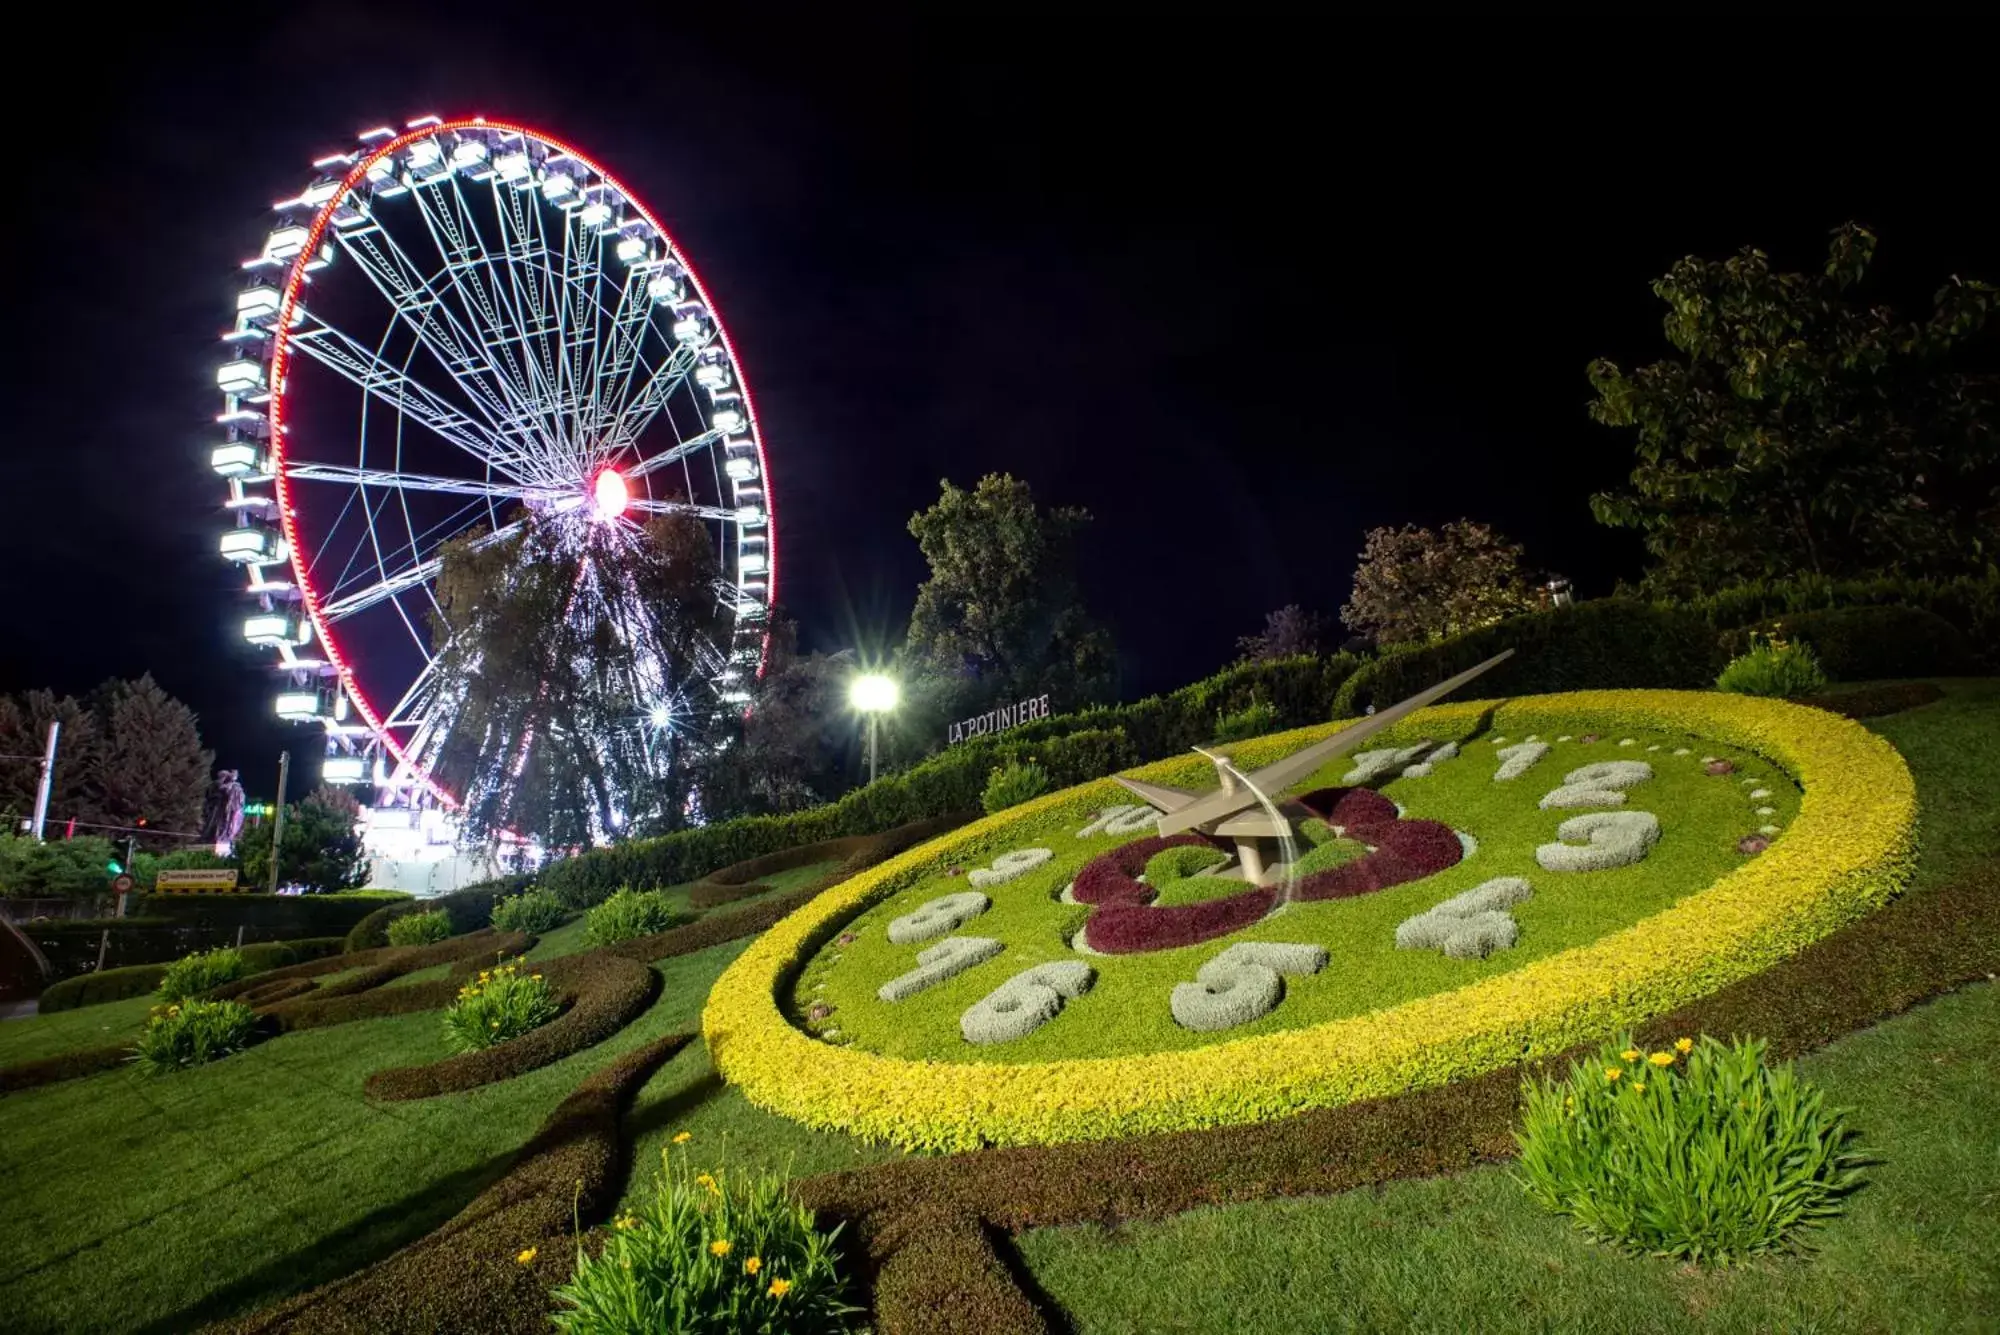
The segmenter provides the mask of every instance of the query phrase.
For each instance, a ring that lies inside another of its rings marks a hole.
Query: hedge
[[[1887,683],[1836,690],[1799,698],[1795,703],[1822,709],[1856,719],[1875,718],[1931,704],[1945,697],[1943,690],[1934,683],[1925,681]]]
[[[1464,727],[1488,713],[1509,734],[1673,726],[1762,753],[1794,775],[1805,790],[1798,814],[1783,838],[1706,889],[1624,930],[1478,982],[1376,1012],[1184,1051],[1043,1063],[918,1063],[816,1041],[786,1020],[777,994],[805,958],[855,914],[905,884],[918,865],[906,858],[851,879],[754,942],[717,980],[702,1024],[719,1073],[754,1103],[795,1120],[912,1148],[939,1149],[1099,1138],[1194,1126],[1245,1123],[1472,1076],[1529,1055],[1560,1051],[1763,969],[1887,901],[1906,881],[1915,858],[1916,796],[1909,769],[1889,743],[1848,720],[1782,702],[1712,693],[1584,692],[1571,695],[1438,706],[1401,726],[1408,731]],[[1054,794],[970,826],[927,854],[933,860],[1054,807],[1118,793],[1108,779],[1091,788]],[[1331,726],[1258,743],[1274,750],[1332,732]]]
[[[1719,632],[1763,624],[1791,615],[1858,606],[1896,606],[1921,609],[1939,616],[1958,630],[1984,668],[2000,671],[2000,570],[1990,570],[1983,576],[1938,580],[1885,577],[1869,580],[1834,582],[1809,578],[1748,584],[1681,605],[1703,617]]]
[[[1776,622],[1786,636],[1810,645],[1825,671],[1835,681],[1865,681],[1899,678],[1960,675],[1973,668],[1973,654],[1963,633],[1936,614],[1916,607],[1864,606],[1785,615]]]
[[[46,1014],[143,995],[156,991],[171,961],[102,970],[65,979],[49,987],[38,1000],[38,1012]],[[343,937],[320,937],[300,940],[246,944],[239,950],[253,974],[306,960],[336,954],[343,948]]]
[[[1488,697],[1545,694],[1587,689],[1704,689],[1710,687],[1727,658],[1711,625],[1697,613],[1614,597],[1521,616],[1430,644],[1386,653],[1347,677],[1326,717],[1351,718],[1396,703],[1510,648],[1515,655],[1477,680],[1473,690]]]

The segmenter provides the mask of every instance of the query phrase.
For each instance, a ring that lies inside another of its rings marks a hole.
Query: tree
[[[1427,640],[1482,627],[1539,604],[1521,567],[1522,548],[1484,524],[1462,519],[1435,530],[1411,525],[1369,529],[1353,582],[1353,594],[1340,613],[1344,623],[1386,645]]]
[[[0,811],[10,818],[9,830],[18,830],[32,815],[49,722],[60,723],[58,753],[49,808],[50,819],[64,821],[74,816],[94,823],[102,817],[91,789],[101,745],[98,721],[85,703],[44,690],[30,690],[17,697],[0,697],[0,756],[11,757],[0,761]]]
[[[1074,537],[1091,516],[1081,508],[1039,508],[1027,484],[1006,474],[988,474],[969,492],[943,480],[939,501],[911,518],[909,527],[930,567],[930,577],[919,588],[905,649],[905,661],[916,671],[959,683],[955,707],[968,712],[997,700],[1049,692],[1058,711],[1110,698],[1115,680],[1115,655],[1109,634],[1084,612],[1074,572]]]
[[[1237,644],[1243,661],[1271,660],[1320,653],[1324,647],[1329,629],[1325,618],[1317,613],[1307,611],[1297,604],[1289,604],[1266,615],[1264,628],[1260,633],[1239,638]]]
[[[576,523],[573,516],[526,516],[518,534],[496,543],[471,534],[443,548],[432,631],[447,718],[433,773],[461,799],[465,833],[476,840],[507,831],[536,836],[550,847],[584,846],[602,838],[674,828],[685,822],[706,698],[688,692],[727,647],[733,621],[724,603],[712,536],[697,518],[670,513],[641,525]]]
[[[86,781],[96,808],[113,825],[149,827],[170,832],[198,832],[214,754],[202,747],[194,711],[162,690],[148,673],[135,681],[109,681],[93,693],[91,704],[103,740]]]
[[[329,892],[365,886],[371,869],[357,829],[360,812],[357,800],[342,789],[322,785],[297,804],[288,804],[279,873],[282,885],[301,885],[313,892]],[[258,890],[268,886],[274,820],[265,820],[246,828],[236,847],[242,878],[251,887]]]
[[[1637,460],[1629,491],[1591,499],[1599,522],[1640,530],[1653,561],[1646,583],[1656,593],[1708,592],[1747,579],[1809,572],[1832,578],[1892,571],[1940,575],[1980,570],[2000,556],[2000,378],[1964,369],[1968,345],[1987,323],[2000,292],[1988,284],[1951,278],[1936,294],[1928,318],[1906,322],[1884,305],[1860,306],[1853,299],[1876,249],[1875,234],[1851,222],[1833,231],[1825,267],[1817,274],[1773,272],[1765,253],[1748,247],[1720,263],[1685,257],[1652,287],[1668,308],[1664,332],[1679,355],[1627,373],[1602,358],[1588,366],[1596,422],[1635,431]]]
[[[784,813],[833,800],[848,784],[848,766],[854,730],[844,696],[854,668],[849,655],[798,654],[794,622],[774,614],[762,672],[751,687],[751,700],[728,745],[716,751],[704,769],[701,790],[703,812],[712,820],[736,815]]]

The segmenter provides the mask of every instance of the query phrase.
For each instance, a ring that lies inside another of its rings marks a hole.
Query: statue
[[[212,842],[217,856],[228,857],[242,829],[245,796],[236,770],[217,771],[215,784],[205,796],[202,826],[202,839]]]

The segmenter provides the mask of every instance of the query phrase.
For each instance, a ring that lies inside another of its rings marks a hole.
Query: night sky
[[[1680,256],[1759,244],[1790,265],[1816,263],[1828,228],[1854,217],[1882,232],[1881,293],[1908,306],[1952,273],[2000,279],[1990,78],[1963,37],[1777,32],[1758,40],[1719,19],[1661,18],[1621,35],[1573,26],[1461,31],[1437,17],[1416,31],[1203,20],[972,21],[939,27],[766,12],[726,30],[687,7],[594,6],[423,20],[404,8],[254,7],[277,18],[88,33],[17,58],[85,81],[11,84],[9,122],[43,130],[10,170],[5,486],[0,486],[1,687],[72,690],[146,670],[199,711],[207,740],[262,793],[280,747],[314,744],[272,719],[268,657],[240,641],[239,574],[214,555],[224,489],[207,468],[220,346],[241,261],[262,243],[270,202],[303,187],[312,157],[350,147],[356,130],[427,113],[506,115],[578,142],[648,201],[700,267],[753,379],[779,512],[782,596],[815,649],[894,642],[924,568],[904,521],[950,479],[1012,470],[1047,500],[1094,510],[1083,575],[1090,605],[1116,632],[1127,699],[1212,672],[1270,608],[1292,601],[1335,613],[1367,526],[1473,517],[1495,523],[1591,595],[1638,571],[1637,542],[1594,526],[1585,499],[1629,471],[1629,443],[1586,419],[1588,359],[1650,360],[1665,348],[1648,282]]]

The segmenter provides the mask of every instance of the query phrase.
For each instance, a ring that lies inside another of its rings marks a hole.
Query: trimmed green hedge
[[[1789,614],[1778,619],[1785,634],[1811,646],[1828,675],[1835,681],[1868,681],[1896,678],[1961,675],[1973,667],[1973,655],[1965,636],[1953,625],[1935,613],[1920,608],[1887,606],[1863,606]]]
[[[1330,718],[1357,717],[1372,707],[1387,707],[1511,647],[1516,655],[1466,688],[1468,698],[1551,693],[1587,689],[1707,689],[1728,659],[1714,631],[1699,613],[1627,599],[1605,599],[1517,617],[1438,642],[1383,655],[1349,676],[1332,703]]]
[[[1985,576],[1941,580],[1922,580],[1888,577],[1870,580],[1833,582],[1813,579],[1749,584],[1685,604],[1720,632],[1758,625],[1800,614],[1850,607],[1885,606],[1920,609],[1936,615],[1957,629],[1982,667],[2000,671],[2000,570],[1990,570]]]
[[[39,998],[38,1011],[45,1014],[144,995],[156,991],[171,961],[124,967],[83,974],[52,984]],[[254,973],[339,953],[345,941],[339,937],[319,937],[293,941],[248,943],[239,951]]]

